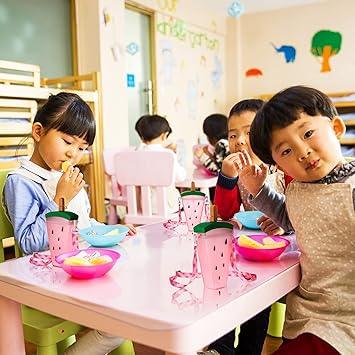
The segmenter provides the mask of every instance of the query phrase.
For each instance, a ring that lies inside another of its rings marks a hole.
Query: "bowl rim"
[[[94,236],[88,235],[88,232],[95,229],[95,227],[112,227],[111,230],[122,228],[126,230],[124,231],[123,231],[116,235],[110,236],[106,236],[104,237],[109,237],[113,238],[122,234],[127,233],[129,232],[129,228],[127,226],[123,225],[92,225],[92,226],[84,228],[78,230],[79,235],[82,237],[87,237],[91,238],[92,237],[103,236],[105,235],[103,234],[99,234],[96,236]]]
[[[111,259],[113,260],[104,264],[94,265],[68,265],[64,264],[64,259],[60,261],[56,259],[59,258],[65,254],[69,254],[73,252],[69,252],[63,253],[61,254],[56,256],[55,258],[56,262],[60,265],[60,267],[66,266],[64,267],[71,267],[88,268],[97,267],[106,266],[109,264],[113,264],[117,262],[121,257],[121,253],[115,250],[109,249],[89,248],[85,248],[87,249],[78,249],[78,253],[80,253],[82,251],[91,250],[100,252],[101,251],[109,251],[115,253],[113,254],[117,254],[115,259]],[[74,256],[77,254],[73,255]]]
[[[255,251],[265,251],[265,250],[269,251],[273,251],[281,249],[285,249],[290,245],[290,241],[288,239],[278,236],[270,236],[266,235],[269,237],[276,237],[281,239],[285,241],[286,243],[286,245],[281,247],[275,248],[255,248],[243,246],[239,246],[238,242],[239,236],[236,239],[236,247]],[[254,235],[248,235],[250,237]]]

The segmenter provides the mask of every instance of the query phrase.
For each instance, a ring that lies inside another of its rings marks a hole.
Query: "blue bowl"
[[[263,215],[261,212],[257,211],[243,211],[235,214],[234,217],[236,219],[247,229],[260,230],[260,226],[257,223],[257,219],[261,217]]]
[[[125,226],[121,225],[94,225],[84,229],[79,230],[79,235],[87,242],[91,245],[97,247],[110,247],[116,245],[122,241],[126,236],[129,230],[129,228]],[[110,232],[117,230],[117,234],[109,235],[104,235]]]

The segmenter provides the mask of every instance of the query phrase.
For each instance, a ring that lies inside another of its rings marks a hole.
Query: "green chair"
[[[286,308],[286,304],[281,301],[277,302],[272,305],[270,314],[269,319],[269,323],[268,327],[267,334],[271,336],[281,338],[282,336],[283,329],[285,318]]]
[[[25,340],[37,346],[37,355],[57,355],[63,353],[65,349],[76,341],[75,333],[76,334],[85,327],[59,318],[24,305],[22,305],[22,313],[24,336]],[[6,215],[1,201],[0,206],[0,262],[4,261],[4,255],[3,240],[13,236],[13,228]],[[117,355],[135,355],[133,345],[131,341],[127,341],[110,354]],[[0,197],[2,202],[2,192],[9,170],[0,170]],[[16,257],[20,256],[20,250],[15,242],[15,251]]]

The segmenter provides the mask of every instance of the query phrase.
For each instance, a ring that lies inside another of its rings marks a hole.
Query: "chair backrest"
[[[127,202],[128,212],[125,219],[126,223],[141,224],[153,223],[164,220],[168,217],[167,188],[174,184],[174,153],[169,151],[127,151],[117,153],[114,158],[115,164],[115,174],[116,178],[123,186],[127,187]],[[153,195],[156,199],[156,212],[152,208],[152,188],[155,190]],[[137,194],[136,187],[140,187],[140,194]],[[141,211],[137,208],[141,206]]]
[[[114,176],[115,174],[115,165],[114,158],[117,153],[125,151],[134,151],[136,147],[128,146],[127,147],[123,147],[115,148],[104,149],[103,154],[103,160],[105,173],[110,176]]]
[[[13,236],[13,228],[5,213],[3,204],[2,203],[2,198],[3,190],[6,180],[7,176],[10,171],[11,170],[5,170],[1,169],[0,172],[0,226],[0,262],[4,261],[3,239],[9,238]]]

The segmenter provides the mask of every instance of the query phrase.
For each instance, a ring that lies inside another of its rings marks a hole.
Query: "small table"
[[[128,239],[115,249],[122,253],[122,258],[108,274],[101,278],[86,281],[73,279],[60,268],[46,269],[29,264],[29,256],[11,260],[0,264],[0,355],[11,354],[23,355],[24,351],[20,304],[24,304],[83,325],[111,333],[153,347],[161,349],[170,354],[190,355],[252,317],[298,286],[300,279],[299,252],[290,250],[283,254],[281,259],[266,263],[252,262],[240,259],[238,266],[241,270],[256,273],[257,281],[243,283],[240,279],[229,277],[227,289],[217,290],[204,289],[202,279],[196,279],[187,287],[187,291],[182,294],[169,283],[169,279],[177,270],[192,271],[193,238],[188,236],[173,236],[166,231],[161,223],[139,227],[137,236]]]
[[[200,191],[204,193],[210,198],[209,188],[214,187],[216,186],[218,177],[212,175],[208,175],[200,170],[199,169],[195,169],[192,174],[191,178],[186,179],[182,182],[175,183],[175,186],[179,188],[190,188],[191,186],[191,182],[194,181],[195,183],[195,187],[200,189]]]

